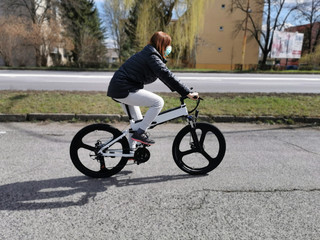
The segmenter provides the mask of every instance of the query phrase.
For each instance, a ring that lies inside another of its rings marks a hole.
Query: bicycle
[[[88,125],[80,130],[74,137],[70,146],[70,157],[75,167],[83,174],[95,178],[102,178],[109,177],[118,173],[126,166],[129,159],[134,161],[137,165],[147,162],[150,158],[150,152],[147,148],[149,145],[133,142],[129,145],[128,137],[134,127],[140,121],[135,121],[129,116],[130,125],[126,130],[121,131],[108,124],[100,123]],[[187,97],[180,97],[180,106],[160,113],[150,127],[150,129],[174,119],[182,117],[186,118],[188,124],[178,132],[173,142],[172,149],[172,154],[175,162],[180,169],[185,172],[192,175],[198,175],[205,174],[213,170],[220,164],[224,157],[226,149],[226,144],[224,136],[218,128],[211,124],[207,123],[197,123],[199,112],[198,107],[202,98],[198,99],[194,108],[189,112],[184,101]],[[191,115],[194,111],[195,115]]]

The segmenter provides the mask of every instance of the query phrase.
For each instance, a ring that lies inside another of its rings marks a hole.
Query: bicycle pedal
[[[140,142],[138,142],[137,146],[136,144],[136,149],[140,148],[149,147],[153,145],[154,144],[148,144]]]

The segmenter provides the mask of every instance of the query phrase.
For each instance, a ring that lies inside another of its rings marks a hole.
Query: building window
[[[222,4],[221,7],[223,9],[225,9],[226,5],[224,4]]]
[[[223,25],[222,27],[221,25],[219,28],[220,31],[223,31],[224,29]]]
[[[218,52],[222,52],[222,47],[218,47],[217,51],[218,49]]]

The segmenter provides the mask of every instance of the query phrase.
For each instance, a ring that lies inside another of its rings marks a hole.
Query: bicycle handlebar
[[[197,97],[197,102],[195,107],[190,111],[187,112],[190,114],[195,111],[198,107],[200,103],[201,100],[205,100],[203,98],[199,97],[198,99]],[[188,97],[186,96],[182,97],[180,97],[180,99],[181,105],[185,104],[184,101],[186,99],[188,99]],[[194,99],[196,99],[195,97]]]

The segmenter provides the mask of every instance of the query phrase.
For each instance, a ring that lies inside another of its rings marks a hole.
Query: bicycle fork
[[[200,111],[196,110],[194,118],[193,116],[188,116],[187,119],[189,124],[191,128],[190,133],[191,133],[192,141],[191,143],[190,141],[190,146],[194,151],[199,152],[201,153],[203,150],[203,148],[199,141],[196,131],[196,123],[198,116],[199,112]]]

